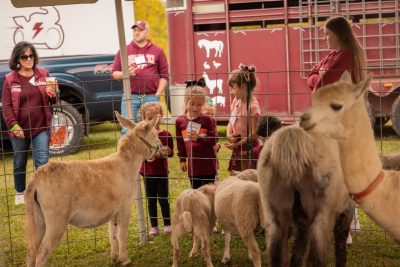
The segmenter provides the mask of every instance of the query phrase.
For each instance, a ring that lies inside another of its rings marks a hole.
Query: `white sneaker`
[[[21,205],[25,203],[24,198],[24,192],[20,193],[16,193],[15,198],[15,205]]]

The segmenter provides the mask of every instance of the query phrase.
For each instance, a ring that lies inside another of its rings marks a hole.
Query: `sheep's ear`
[[[358,97],[365,95],[365,94],[368,90],[370,86],[370,83],[372,79],[372,75],[368,75],[367,77],[356,85],[355,86],[353,89],[354,95],[355,93],[355,98],[356,100],[360,98]]]
[[[128,129],[133,129],[136,125],[135,123],[127,119],[120,115],[118,111],[115,111],[115,115],[116,115],[118,122],[119,120],[120,125]]]
[[[352,83],[352,79],[350,73],[347,71],[345,71],[341,76],[340,80],[343,81],[347,82]]]

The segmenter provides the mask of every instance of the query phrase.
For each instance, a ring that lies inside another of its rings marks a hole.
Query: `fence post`
[[[120,55],[122,66],[123,79],[123,83],[124,93],[126,101],[126,109],[129,120],[133,120],[133,115],[131,93],[129,72],[128,71],[128,67],[126,47],[126,42],[124,28],[124,24],[122,8],[121,0],[115,0],[115,5],[118,31],[120,50]],[[144,221],[144,214],[142,192],[141,187],[140,174],[136,178],[136,189],[137,187],[136,198],[137,212],[139,232],[140,241],[142,244],[148,241],[146,228]]]

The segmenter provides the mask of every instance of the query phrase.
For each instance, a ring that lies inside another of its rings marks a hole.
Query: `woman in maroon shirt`
[[[9,66],[12,71],[5,75],[5,79],[2,94],[3,116],[9,131],[10,138],[14,154],[13,164],[14,176],[14,185],[16,192],[15,205],[24,204],[24,195],[26,180],[26,168],[28,157],[28,151],[31,144],[33,149],[33,157],[35,168],[47,163],[49,154],[48,147],[49,130],[51,125],[52,114],[50,104],[56,101],[56,95],[54,86],[46,86],[46,79],[49,75],[46,70],[36,67],[39,60],[36,50],[32,44],[27,42],[19,42],[13,49],[9,62]]]
[[[349,22],[342,16],[331,17],[326,23],[324,30],[325,34],[325,38],[328,47],[331,51],[319,64],[314,67],[308,77],[307,82],[312,91],[314,92],[319,88],[328,84],[333,83],[339,80],[344,71],[348,70],[351,74],[353,83],[357,83],[364,79],[366,75],[366,67],[364,51],[358,42],[352,30]],[[354,216],[352,222],[352,229],[360,230],[360,225],[357,219],[357,210],[355,210]],[[347,243],[352,243],[352,238],[349,232]]]
[[[321,62],[314,67],[308,76],[307,83],[312,91],[314,92],[319,88],[328,84],[338,81],[345,70],[350,72],[354,83],[361,81],[365,76],[366,70],[365,57],[364,52],[357,40],[352,30],[350,23],[343,16],[337,16],[329,19],[326,23],[324,28],[325,38],[328,47],[331,51],[327,56],[323,58]]]

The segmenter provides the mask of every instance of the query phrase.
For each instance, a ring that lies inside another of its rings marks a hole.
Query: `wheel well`
[[[86,121],[87,109],[86,111],[82,96],[74,89],[70,87],[63,85],[62,87],[60,84],[60,99],[65,101],[74,106],[82,116],[83,121]]]
[[[60,99],[65,101],[71,104],[82,114],[84,114],[85,113],[85,109],[82,96],[75,90],[70,87],[66,86],[60,86]]]

